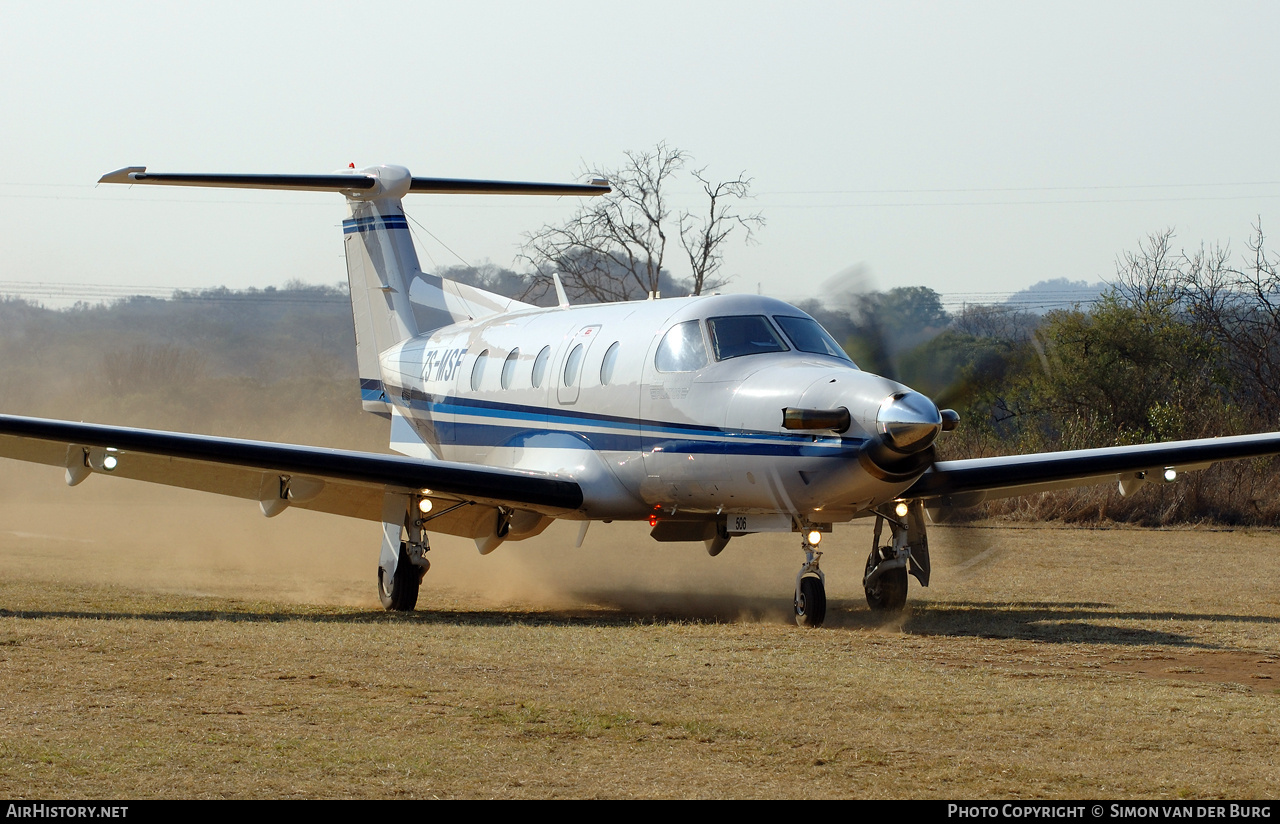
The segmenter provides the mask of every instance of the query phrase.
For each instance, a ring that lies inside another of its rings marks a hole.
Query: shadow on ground
[[[790,605],[777,598],[726,593],[678,593],[630,588],[571,593],[578,606],[556,609],[541,606],[463,609],[422,609],[409,613],[388,613],[379,609],[278,605],[228,601],[207,609],[113,610],[109,608],[76,610],[0,610],[1,617],[32,620],[51,619],[127,620],[191,622],[303,622],[349,624],[372,623],[400,623],[499,626],[511,625],[608,626],[681,622],[790,624]],[[1220,649],[1176,630],[1176,624],[1277,624],[1278,617],[1186,612],[1127,610],[1102,602],[1033,602],[991,603],[973,602],[917,603],[896,614],[872,613],[860,599],[838,599],[828,602],[827,629],[893,631],[922,636],[978,637],[1064,643],[1099,643],[1140,646],[1164,645],[1206,649]],[[1156,622],[1174,625],[1169,629],[1153,629],[1138,625]]]

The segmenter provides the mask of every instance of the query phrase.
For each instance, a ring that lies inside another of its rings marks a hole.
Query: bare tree
[[[1031,341],[1035,330],[1041,320],[1038,315],[1017,307],[999,304],[990,305],[978,304],[965,305],[954,317],[952,327],[956,332],[978,338],[988,338],[1019,343]]]
[[[736,202],[750,195],[751,180],[743,174],[731,181],[713,182],[702,168],[690,173],[702,186],[707,208],[697,215],[684,209],[674,214],[670,199],[672,185],[691,159],[685,151],[660,143],[650,152],[627,151],[624,166],[613,170],[589,170],[589,175],[608,178],[614,190],[610,194],[587,201],[564,225],[548,225],[527,236],[522,257],[533,265],[535,273],[527,294],[536,294],[549,288],[551,272],[559,272],[570,296],[604,302],[631,299],[661,292],[664,282],[672,279],[665,267],[669,242],[675,234],[688,257],[691,273],[684,289],[696,295],[723,282],[719,276],[726,240],[740,227],[749,243],[764,221],[760,214],[742,215],[735,210]]]
[[[689,259],[691,271],[691,294],[700,294],[705,290],[722,285],[725,281],[717,277],[723,262],[723,248],[730,234],[739,228],[743,230],[745,243],[754,242],[754,230],[763,227],[764,219],[759,212],[744,216],[734,212],[733,203],[750,196],[751,179],[742,173],[734,180],[714,183],[705,177],[705,168],[691,173],[701,183],[707,199],[707,208],[704,217],[696,218],[689,212],[682,212],[679,221],[681,241]]]
[[[1160,313],[1175,307],[1181,295],[1179,259],[1171,249],[1175,230],[1169,228],[1160,232],[1149,234],[1145,242],[1140,240],[1138,252],[1126,252],[1117,260],[1115,290],[1122,302],[1148,312]]]
[[[1271,256],[1266,249],[1260,218],[1247,244],[1250,254],[1245,257],[1243,269],[1230,266],[1228,249],[1216,246],[1183,256],[1180,285],[1191,316],[1196,325],[1222,346],[1232,372],[1244,380],[1237,380],[1237,389],[1272,421],[1280,404],[1280,276],[1276,273],[1280,260]]]

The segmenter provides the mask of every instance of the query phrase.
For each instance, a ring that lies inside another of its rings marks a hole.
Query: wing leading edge
[[[1113,481],[1140,483],[1154,472],[1153,481],[1167,468],[1183,471],[1206,468],[1214,462],[1280,455],[1280,432],[1025,455],[937,462],[901,497],[926,500],[926,506],[972,506],[984,500]]]
[[[584,495],[576,482],[532,473],[391,455],[16,416],[0,415],[0,456],[64,467],[68,483],[75,484],[92,474],[106,474],[256,500],[269,516],[289,506],[381,521],[384,498],[387,491],[424,495],[433,501],[430,530],[474,538],[489,523],[495,507],[528,509],[554,517],[580,508]]]

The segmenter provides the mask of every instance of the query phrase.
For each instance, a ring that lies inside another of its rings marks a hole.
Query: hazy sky
[[[69,3],[0,1],[0,144],[7,169],[0,187],[2,282],[184,287],[271,285],[293,278],[328,284],[344,279],[340,223],[344,208],[338,195],[93,186],[102,173],[131,164],[156,171],[329,173],[348,164],[400,163],[420,175],[566,181],[662,141],[689,151],[714,176],[750,175],[767,224],[755,246],[732,245],[725,268],[737,277],[728,290],[803,297],[850,264],[865,263],[881,288],[913,283],[976,299],[1051,278],[1094,280],[1112,275],[1116,256],[1148,233],[1173,226],[1182,245],[1228,240],[1240,252],[1257,217],[1280,230],[1280,62],[1280,3],[713,3],[350,3]],[[466,261],[512,265],[524,232],[569,216],[573,200],[410,196],[408,212]],[[419,244],[425,269],[459,260],[425,234]]]

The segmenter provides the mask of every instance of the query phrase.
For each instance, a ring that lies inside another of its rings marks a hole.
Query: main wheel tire
[[[879,576],[873,585],[865,588],[866,599],[872,611],[887,612],[896,612],[902,610],[906,605],[908,585],[906,567],[900,567],[886,572]]]
[[[795,604],[796,623],[803,627],[820,627],[825,619],[826,609],[825,587],[821,578],[814,576],[801,578],[799,592]]]
[[[418,567],[409,560],[406,543],[401,541],[399,557],[395,573],[388,582],[385,569],[380,565],[378,569],[378,584],[380,601],[387,611],[412,611],[415,607],[422,579],[426,571],[425,567]]]

